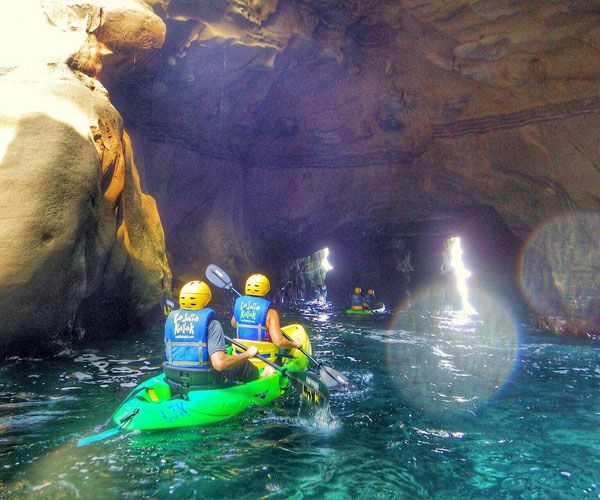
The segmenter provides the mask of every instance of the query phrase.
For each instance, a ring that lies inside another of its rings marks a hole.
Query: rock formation
[[[553,258],[544,259],[545,266],[527,269],[521,257],[536,229],[554,218],[569,214],[577,219],[599,209],[600,173],[596,131],[600,124],[598,7],[593,1],[519,2],[455,0],[441,3],[385,0],[237,0],[200,3],[172,0],[154,7],[167,20],[168,32],[160,66],[118,86],[122,113],[145,151],[161,151],[144,162],[149,188],[156,195],[175,261],[193,263],[196,270],[215,258],[251,268],[248,257],[263,268],[309,254],[325,245],[352,246],[362,255],[361,267],[373,252],[387,263],[381,274],[399,276],[391,244],[396,237],[406,241],[414,258],[416,276],[428,272],[420,267],[419,249],[440,247],[442,238],[460,229],[472,237],[467,250],[491,283],[499,262],[507,294],[516,293],[514,284],[529,283],[522,295],[531,303],[546,303],[530,296],[549,293],[562,305],[546,310],[534,307],[540,319],[574,314],[586,302],[586,320],[570,329],[580,333],[598,331],[598,308],[593,299],[600,279],[596,267],[587,268],[586,288],[574,292],[558,277]],[[232,235],[209,249],[202,211],[229,229]],[[202,194],[201,209],[185,202],[190,210],[170,209],[179,192],[187,199],[194,183]],[[495,235],[499,247],[478,255],[481,235]],[[587,241],[586,255],[599,255],[598,241],[580,236],[568,240]],[[177,173],[177,185],[164,186],[164,170]],[[198,231],[179,230],[194,225]]]
[[[130,70],[129,65],[162,45],[165,32],[163,22],[142,3],[134,1],[77,3],[57,0],[28,0],[3,8],[11,10],[11,16],[3,16],[0,91],[3,97],[0,112],[0,241],[0,306],[3,312],[0,327],[0,345],[4,354],[22,346],[39,348],[66,331],[105,333],[125,330],[157,304],[163,292],[170,289],[170,272],[166,259],[164,236],[154,199],[142,192],[131,142],[123,127],[122,118],[110,101],[108,93],[98,78],[105,74],[114,77]]]
[[[598,295],[600,245],[594,233],[600,202],[600,163],[597,134],[600,123],[599,9],[593,0],[557,1],[450,0],[442,3],[417,0],[219,0],[204,2],[173,0],[123,1],[122,7],[106,6],[96,0],[61,11],[64,1],[43,1],[46,23],[56,39],[44,45],[51,54],[41,57],[39,47],[29,50],[38,61],[60,61],[75,70],[104,82],[133,139],[143,184],[156,199],[178,283],[200,275],[210,261],[224,266],[238,282],[251,270],[275,273],[294,260],[329,245],[335,267],[337,254],[339,298],[352,281],[375,276],[373,286],[396,296],[440,272],[436,257],[446,237],[460,233],[480,284],[501,287],[503,295],[524,297],[540,321],[559,332],[592,333],[600,331]],[[562,258],[554,250],[566,247]]]

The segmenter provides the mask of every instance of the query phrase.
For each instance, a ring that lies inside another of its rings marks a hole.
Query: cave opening
[[[469,301],[469,291],[467,281],[473,274],[467,268],[463,258],[463,251],[461,247],[461,236],[451,236],[446,241],[444,245],[444,251],[442,272],[450,272],[453,277],[455,291],[457,292],[460,300],[459,306],[459,310],[466,314],[476,314],[476,311]]]
[[[324,247],[307,256],[298,258],[284,266],[280,274],[280,285],[277,290],[276,301],[281,304],[291,306],[299,304],[309,304],[313,303],[324,304],[327,302],[327,274],[334,269],[333,265],[329,262],[330,252],[329,247]]]
[[[439,305],[443,308],[476,315],[479,291],[483,289],[507,302],[519,313],[524,309],[514,274],[514,267],[519,254],[520,242],[507,228],[494,210],[484,207],[476,207],[471,209],[436,217],[430,217],[413,224],[398,224],[393,213],[379,224],[351,232],[344,228],[334,234],[316,233],[317,242],[326,242],[327,246],[316,244],[319,250],[310,252],[311,241],[304,246],[291,246],[285,239],[278,242],[277,251],[269,249],[262,256],[264,265],[274,253],[280,256],[279,272],[274,274],[280,290],[278,300],[282,303],[298,301],[327,301],[340,308],[346,308],[352,290],[357,287],[363,291],[374,290],[378,299],[390,310],[400,311],[413,296],[433,287],[445,288],[445,300]],[[325,272],[328,263],[334,267],[333,272]]]

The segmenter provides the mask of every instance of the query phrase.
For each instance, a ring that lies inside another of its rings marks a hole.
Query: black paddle
[[[329,399],[329,391],[326,385],[318,379],[312,377],[308,374],[299,372],[291,372],[262,356],[257,354],[256,357],[280,372],[289,379],[292,385],[299,392],[302,397],[319,406],[325,406]],[[249,348],[227,336],[223,336],[227,341],[245,351]]]
[[[327,386],[321,381],[307,374],[299,372],[292,372],[274,363],[260,355],[256,355],[256,357],[280,372],[289,379],[292,385],[300,394],[304,398],[319,406],[325,406],[329,399],[329,391]],[[179,306],[176,300],[170,297],[163,297],[161,301],[164,311],[177,309]],[[245,351],[249,348],[224,335],[224,339]]]
[[[298,349],[311,361],[317,365],[320,369],[320,375],[323,381],[328,388],[332,388],[340,384],[344,385],[348,385],[349,381],[346,377],[336,370],[330,367],[324,365],[302,348]],[[239,296],[242,296],[238,291],[233,288],[232,281],[225,271],[213,264],[212,264],[207,267],[205,274],[208,280],[216,286],[222,288],[232,291]],[[294,341],[283,331],[282,332],[283,336],[290,341]]]

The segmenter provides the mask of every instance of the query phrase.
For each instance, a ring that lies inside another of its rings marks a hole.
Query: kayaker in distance
[[[364,301],[366,305],[367,308],[372,310],[373,309],[377,308],[376,304],[376,300],[375,293],[373,289],[369,289],[366,293],[364,297]]]
[[[271,342],[280,348],[297,348],[302,347],[301,341],[290,341],[283,336],[281,329],[279,316],[276,310],[271,307],[271,302],[265,297],[270,290],[270,280],[262,274],[254,274],[247,279],[245,285],[245,295],[238,297],[235,302],[231,325],[236,328],[237,338],[254,341]]]
[[[258,369],[247,360],[257,355],[257,348],[252,346],[245,352],[235,355],[227,355],[223,329],[219,321],[213,318],[214,310],[206,307],[212,296],[209,286],[201,281],[192,281],[182,287],[179,297],[180,308],[171,312],[166,321],[164,335],[167,362],[163,365],[167,380],[173,392],[186,392],[192,389],[213,386],[223,379],[247,382],[258,378]]]
[[[355,287],[351,296],[350,300],[351,310],[363,310],[365,306],[365,301],[362,295],[362,291],[360,287]]]

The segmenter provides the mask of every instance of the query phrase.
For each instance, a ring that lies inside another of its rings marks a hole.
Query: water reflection
[[[176,497],[319,498],[478,498],[561,497],[598,494],[599,429],[600,421],[600,351],[597,344],[558,340],[542,332],[528,331],[518,347],[514,322],[505,308],[478,290],[472,299],[480,314],[467,320],[443,309],[443,292],[428,289],[385,326],[380,320],[353,321],[331,314],[329,321],[320,321],[317,315],[284,317],[284,323],[303,323],[311,333],[316,358],[347,375],[356,388],[332,394],[330,416],[312,415],[293,391],[267,408],[251,410],[216,426],[122,435],[101,444],[75,449],[74,441],[104,421],[129,390],[121,385],[137,382],[161,363],[162,349],[161,334],[152,331],[144,340],[107,343],[100,348],[76,351],[48,360],[12,360],[0,365],[0,497],[31,498],[117,498]],[[518,352],[520,371],[513,373]]]
[[[444,302],[445,289],[441,288],[427,289],[415,298],[398,314],[392,320],[389,330],[397,332],[396,341],[387,343],[386,362],[398,390],[407,405],[438,414],[473,413],[498,393],[509,379],[518,358],[518,341],[516,323],[504,306],[483,291],[477,292],[477,316],[469,315],[462,311],[443,311],[432,315],[429,311],[441,310],[439,306]],[[415,337],[406,332],[423,331],[423,337]]]

